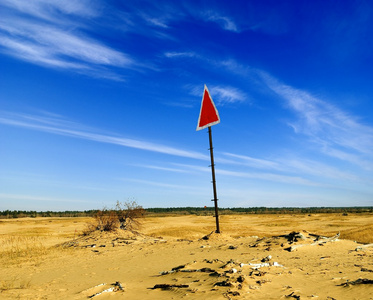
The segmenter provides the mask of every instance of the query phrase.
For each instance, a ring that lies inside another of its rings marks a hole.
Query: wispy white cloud
[[[239,30],[237,24],[230,18],[226,16],[224,16],[220,14],[216,11],[209,11],[204,14],[207,16],[207,20],[211,21],[216,23],[225,30],[229,31],[238,32]]]
[[[148,185],[165,188],[175,190],[175,189],[180,190],[180,189],[185,190],[193,190],[193,187],[188,186],[184,185],[178,185],[166,183],[155,181],[144,180],[140,179],[128,178],[121,178],[120,180],[128,182],[139,183],[143,185]]]
[[[224,68],[233,73],[246,77],[250,74],[251,67],[238,63],[236,60],[232,59],[227,59],[223,60],[220,60],[213,63]]]
[[[209,91],[212,97],[214,102],[220,105],[231,104],[239,102],[245,102],[248,98],[244,92],[237,88],[229,86],[215,85],[208,85]],[[185,89],[188,89],[190,94],[194,96],[202,97],[203,91],[203,86],[198,85],[187,85]]]
[[[155,3],[154,1],[147,1],[147,3],[140,8],[142,9],[134,8],[131,4],[127,4],[129,9],[133,15],[137,15],[138,16],[153,27],[160,29],[169,29],[172,27],[172,23],[182,20],[192,19],[196,19],[203,22],[214,22],[225,31],[239,32],[240,30],[238,25],[232,16],[228,15],[219,8],[212,4],[207,9],[202,7],[201,5],[196,5],[192,3],[179,1],[175,2],[166,1],[166,2],[159,1]]]
[[[296,173],[301,173],[307,175],[316,176],[321,182],[325,179],[334,179],[340,182],[357,182],[362,179],[347,170],[343,170],[324,163],[306,158],[297,158],[293,156],[292,158],[282,158],[279,162],[282,166],[284,171]]]
[[[164,28],[168,28],[167,21],[165,19],[159,18],[154,17],[144,16],[144,19],[150,24],[156,27]]]
[[[3,0],[1,4],[7,7],[12,8],[35,17],[37,17],[48,20],[59,21],[53,18],[61,12],[67,14],[82,16],[87,17],[95,16],[97,13],[96,9],[97,2],[90,0],[72,1],[56,0],[52,1],[46,0],[35,0],[31,1],[13,0]]]
[[[268,160],[261,159],[250,157],[245,155],[241,155],[230,153],[226,153],[225,151],[224,155],[230,157],[240,159],[240,164],[244,164],[251,167],[262,169],[271,169],[276,170],[280,169],[280,165],[276,162]]]
[[[89,5],[91,1],[85,1],[79,4],[67,4],[62,1],[25,1],[16,1],[7,1],[2,4],[13,9],[11,15],[1,14],[0,29],[0,51],[6,54],[29,62],[47,67],[67,69],[92,76],[119,80],[120,76],[116,75],[108,68],[135,68],[136,62],[126,54],[116,50],[90,37],[81,30],[86,25],[70,21],[70,14],[77,15],[81,17],[91,17],[95,15],[93,8],[87,8],[84,4]],[[28,13],[30,17],[26,17],[20,13]]]
[[[243,172],[224,170],[217,169],[217,174],[228,176],[244,178],[257,179],[263,180],[283,183],[290,184],[302,185],[313,186],[318,186],[322,184],[303,178],[299,176],[292,176],[279,174],[259,172]]]
[[[169,58],[173,58],[186,57],[196,57],[197,55],[196,53],[192,52],[165,52],[164,55],[165,56]]]
[[[137,164],[133,166],[144,168],[156,170],[167,171],[167,172],[184,173],[188,173],[188,170],[183,169],[179,168],[173,168],[161,166],[149,165],[148,165]]]
[[[304,157],[300,158],[293,154],[289,157],[282,156],[274,160],[268,160],[250,157],[245,155],[241,155],[230,153],[221,153],[224,155],[237,160],[227,161],[228,164],[237,164],[257,169],[264,169],[276,171],[288,174],[302,174],[302,176],[316,176],[321,181],[328,179],[333,179],[353,181],[359,181],[361,179],[355,175],[345,170],[341,170],[332,166]]]
[[[14,113],[2,113],[0,116],[0,123],[8,125],[46,132],[61,135],[104,143],[117,145],[149,151],[161,153],[169,155],[191,158],[195,159],[208,160],[208,156],[197,152],[185,150],[140,140],[131,139],[119,136],[100,134],[102,133],[97,133],[77,123],[51,117],[39,116]]]
[[[235,177],[245,179],[252,179],[257,180],[277,182],[281,183],[298,185],[313,186],[325,186],[325,184],[307,179],[300,176],[295,176],[284,174],[280,174],[264,172],[240,171],[233,171],[225,169],[221,168],[216,168],[216,173],[218,176],[231,177]],[[189,164],[174,163],[172,164],[178,168],[161,167],[152,165],[138,165],[136,166],[151,169],[160,170],[168,172],[187,173],[196,173],[200,174],[205,173],[211,173],[211,168],[204,166],[191,165]],[[257,159],[251,159],[257,162],[254,164],[268,165],[268,161],[261,160]],[[247,159],[248,157],[241,156],[237,155],[238,158]]]
[[[36,201],[56,202],[72,202],[74,203],[79,202],[83,202],[85,203],[90,201],[86,200],[69,199],[61,198],[50,197],[40,196],[33,196],[21,194],[11,194],[1,193],[0,195],[0,199],[4,200],[2,201],[17,200]]]
[[[172,101],[164,102],[162,103],[165,104],[165,105],[175,107],[188,108],[188,109],[196,107],[195,106],[193,102],[192,104],[192,102],[188,100],[189,101],[181,101],[181,100],[177,102],[170,102]]]
[[[307,92],[282,83],[266,73],[261,72],[261,76],[269,88],[283,99],[285,100],[288,107],[295,112],[298,118],[295,122],[288,124],[294,129],[296,133],[303,134],[311,138],[311,141],[318,144],[320,148],[324,153],[340,159],[344,159],[359,165],[364,168],[372,169],[373,165],[372,161],[373,157],[373,128],[360,122],[357,118],[337,107]],[[371,162],[367,164],[367,159]]]
[[[31,43],[23,41],[23,42],[8,38],[0,35],[0,45],[4,47],[3,52],[26,61],[38,64],[43,65],[68,69],[76,69],[80,70],[87,69],[89,68],[80,63],[70,62],[61,60],[50,55],[49,51],[44,47],[40,47]]]
[[[41,24],[32,24],[26,21],[20,21],[10,25],[6,20],[0,23],[1,37],[0,43],[7,49],[9,54],[35,62],[39,61],[46,64],[53,61],[59,61],[59,66],[63,67],[65,62],[69,68],[73,62],[78,62],[84,67],[84,63],[89,63],[101,65],[117,66],[122,67],[131,65],[133,62],[129,57],[98,42],[83,36],[51,26],[46,27]],[[74,61],[66,60],[67,57]]]
[[[270,181],[283,183],[290,184],[302,185],[313,186],[318,186],[322,184],[309,180],[300,176],[295,176],[287,175],[272,173],[265,172],[239,171],[233,171],[220,168],[215,169],[217,175],[232,177],[244,178],[251,179],[257,179],[266,181]],[[187,169],[192,170],[199,173],[204,172],[211,172],[211,169],[208,167],[204,167],[192,165],[182,164],[174,164]]]
[[[140,7],[139,4],[132,1],[127,1],[122,3],[121,4],[121,10],[113,12],[117,15],[119,23],[117,27],[124,31],[133,32],[137,35],[145,36],[152,39],[156,38],[166,40],[175,40],[179,39],[168,32],[172,29],[171,23],[176,22],[186,17],[177,3],[162,3],[162,1],[156,1],[158,2],[150,1],[144,2]]]
[[[217,97],[217,102],[221,104],[227,104],[239,102],[244,102],[246,98],[245,94],[240,90],[237,88],[225,86],[212,86],[211,89],[215,92],[213,92]]]

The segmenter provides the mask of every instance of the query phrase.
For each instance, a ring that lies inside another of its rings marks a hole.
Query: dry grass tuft
[[[31,284],[31,280],[24,280],[20,281],[16,278],[11,278],[13,279],[5,280],[1,280],[0,283],[0,293],[2,293],[2,292],[14,289],[26,289],[30,288]]]
[[[43,243],[44,240],[42,238],[34,236],[6,236],[1,237],[0,239],[2,246],[0,250],[1,258],[3,261],[9,264],[27,260],[34,260],[48,253],[48,249]]]
[[[359,243],[366,244],[373,243],[373,225],[368,225],[364,226],[360,226],[360,227],[349,230],[343,231],[341,233],[341,237],[342,239],[346,239],[356,241]]]

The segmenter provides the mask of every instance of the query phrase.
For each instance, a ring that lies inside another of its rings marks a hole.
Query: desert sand
[[[96,232],[87,236],[80,236],[90,218],[32,218],[0,220],[0,299],[203,299],[373,299],[373,247],[365,247],[364,244],[372,243],[373,215],[369,214],[344,215],[338,214],[317,214],[311,215],[225,215],[220,217],[221,234],[214,233],[215,219],[209,216],[146,217],[137,233],[120,231],[113,233]]]

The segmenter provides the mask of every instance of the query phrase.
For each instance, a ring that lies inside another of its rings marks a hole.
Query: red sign
[[[197,129],[195,130],[201,130],[210,126],[220,123],[220,118],[217,110],[209,92],[206,85],[204,87],[204,91],[201,106],[200,113],[198,121]]]

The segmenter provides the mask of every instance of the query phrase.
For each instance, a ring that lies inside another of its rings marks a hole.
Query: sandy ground
[[[7,220],[0,220],[0,299],[208,299],[373,299],[373,247],[359,249],[363,244],[343,238],[360,229],[367,230],[373,223],[373,215],[293,215],[240,215],[236,216],[221,216],[221,234],[212,233],[216,222],[211,216],[189,216],[145,218],[139,234],[121,233],[104,234],[98,233],[83,237],[79,236],[89,219],[47,218]]]

